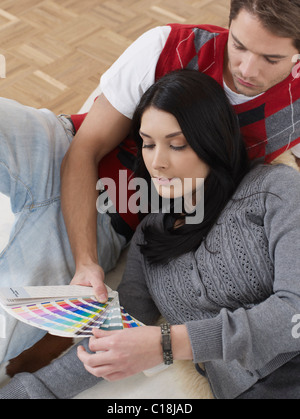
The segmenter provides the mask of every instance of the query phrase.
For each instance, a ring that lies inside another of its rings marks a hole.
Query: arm
[[[96,294],[100,299],[106,301],[107,293],[103,283],[104,279],[104,272],[98,264],[97,247],[97,212],[96,205],[97,195],[96,186],[98,179],[98,165],[102,158],[119,145],[128,134],[130,130],[131,121],[116,110],[107,100],[102,94],[95,103],[86,119],[74,139],[64,159],[61,170],[62,184],[61,188],[62,202],[62,209],[76,265],[76,273],[72,284],[90,285],[94,286]]]
[[[78,350],[78,356],[90,373],[98,377],[103,377],[110,381],[118,380],[152,368],[163,363],[163,355],[161,343],[161,332],[160,327],[147,326],[133,329],[126,329],[122,331],[106,332],[98,330],[94,330],[94,337],[90,339],[90,351],[101,353],[89,354],[82,346]],[[143,258],[138,245],[142,242],[143,236],[142,232],[143,222],[138,228],[132,241],[129,253],[125,273],[119,289],[120,302],[129,313],[141,321],[148,324],[156,324],[160,314],[152,298],[148,289],[143,268]],[[175,360],[186,359],[194,359],[186,326],[182,326],[172,326],[171,332],[173,355]]]
[[[248,310],[241,308],[233,312],[224,309],[215,318],[188,323],[187,326],[192,344],[195,362],[205,362],[217,360],[223,360],[227,362],[237,361],[246,369],[254,372],[264,367],[281,355],[300,351],[300,339],[295,339],[292,334],[293,325],[292,320],[295,315],[300,313],[300,258],[300,175],[292,169],[282,166],[277,166],[266,176],[261,189],[264,200],[263,204],[265,208],[264,227],[269,243],[269,253],[274,265],[274,273],[273,294],[263,302]]]
[[[170,32],[170,27],[154,28],[136,40],[101,78],[101,89],[103,93],[95,103],[83,124],[75,137],[62,165],[62,208],[76,265],[76,274],[72,283],[86,285],[93,285],[96,294],[101,301],[107,299],[106,289],[103,284],[104,272],[98,264],[96,234],[96,202],[97,198],[96,185],[98,178],[98,163],[126,137],[130,131],[131,119],[137,105],[142,95],[155,81],[155,73],[157,62]]]

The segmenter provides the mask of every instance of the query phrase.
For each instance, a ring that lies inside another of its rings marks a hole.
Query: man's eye
[[[243,51],[245,51],[245,48],[237,44],[233,43],[233,47],[238,50]]]
[[[275,65],[279,63],[279,61],[274,60],[276,61],[270,59],[266,57],[266,61],[270,64]]]

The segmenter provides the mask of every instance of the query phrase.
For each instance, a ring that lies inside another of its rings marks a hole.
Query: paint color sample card
[[[0,288],[0,302],[8,306],[18,304],[24,304],[30,302],[34,302],[41,301],[44,299],[67,298],[74,297],[87,297],[93,295],[93,290],[91,287],[75,286],[69,286],[41,286]],[[111,289],[107,287],[108,292],[113,296],[114,292]]]
[[[101,304],[94,298],[74,298],[31,304],[8,307],[7,311],[19,320],[33,326],[46,330],[50,333],[58,336],[67,337],[85,337],[92,336],[92,328],[100,328],[108,316],[108,309],[114,300],[110,298],[107,304]],[[114,306],[115,318],[115,327],[122,330],[122,320],[119,307],[119,315],[118,317]]]
[[[144,326],[144,324],[138,321],[128,314],[122,306],[121,308],[121,312],[123,327],[124,329],[131,328],[140,327]]]
[[[26,304],[20,304],[12,306],[8,306],[2,303],[1,306],[10,314],[19,320],[30,325],[47,331],[55,336],[78,338],[89,337],[93,335],[92,330],[96,328],[108,331],[119,330],[126,328],[139,327],[143,325],[134,319],[120,307],[118,293],[109,289],[109,299],[107,303],[103,304],[97,301],[95,297],[76,297],[44,300],[39,302],[33,301]],[[42,289],[40,293],[36,290],[38,297],[46,295],[46,289]]]

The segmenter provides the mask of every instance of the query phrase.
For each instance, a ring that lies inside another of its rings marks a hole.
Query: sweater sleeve
[[[77,349],[79,345],[84,347],[90,354],[89,345],[89,339],[84,339],[63,356],[42,369],[34,373],[21,373],[16,375],[8,384],[0,390],[0,399],[62,399],[71,399],[86,390],[98,384],[102,379],[97,378],[87,371],[77,355]]]
[[[142,228],[145,223],[143,222],[138,227],[131,243],[125,270],[121,283],[118,289],[120,301],[120,304],[125,308],[127,312],[141,322],[147,325],[154,325],[160,317],[160,313],[151,296],[146,281],[144,263],[144,259],[141,253],[139,245],[143,240],[143,235]],[[148,222],[146,218],[144,222]]]
[[[293,317],[300,313],[300,175],[294,170],[284,166],[279,166],[267,173],[262,185],[262,204],[265,210],[264,224],[267,237],[269,241],[269,253],[275,267],[273,293],[268,299],[249,310],[241,308],[233,312],[223,309],[218,316],[212,319],[190,322],[187,326],[193,349],[195,363],[219,360],[229,362],[237,360],[245,369],[253,372],[261,369],[280,355],[300,352],[300,340],[293,337]]]

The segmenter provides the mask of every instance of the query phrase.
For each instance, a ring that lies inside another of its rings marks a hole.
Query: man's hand
[[[90,263],[92,264],[82,266],[77,270],[75,275],[70,285],[77,285],[93,287],[94,293],[96,297],[100,303],[106,303],[108,299],[108,295],[106,287],[104,283],[105,278],[105,274],[102,268],[98,264]]]

